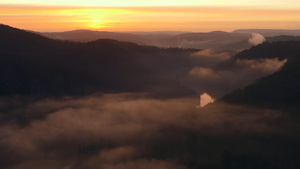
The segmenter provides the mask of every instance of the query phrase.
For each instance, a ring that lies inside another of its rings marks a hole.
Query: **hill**
[[[269,76],[262,78],[255,83],[246,87],[245,88],[226,95],[219,100],[223,101],[236,104],[256,106],[261,107],[265,107],[275,109],[290,109],[295,108],[300,109],[300,87],[300,70],[299,66],[300,62],[300,41],[289,41],[287,42],[283,42],[265,43],[249,50],[236,55],[236,59],[245,59],[254,58],[258,59],[263,58],[272,58],[287,59],[287,61],[283,67],[277,72]]]
[[[276,29],[239,29],[232,32],[233,33],[258,33],[264,35],[262,36],[267,36],[271,37],[274,36],[287,35],[294,36],[298,36],[300,35],[300,31],[299,29],[293,30]]]
[[[74,30],[76,31],[56,32],[48,32],[38,33],[44,36],[49,38],[61,40],[66,40],[80,42],[86,42],[93,41],[99,39],[112,39],[116,40],[136,43],[140,45],[144,45],[162,47],[166,48],[173,47],[187,48],[206,49],[212,48],[213,49],[223,49],[226,47],[225,49],[239,50],[247,48],[251,46],[248,42],[246,45],[234,46],[234,44],[243,41],[247,41],[251,37],[251,33],[231,33],[219,31],[216,31],[204,33],[185,33],[179,32],[175,33],[165,32],[146,32],[142,33],[136,32],[127,33],[117,32],[105,32],[85,30]]]
[[[165,37],[172,36],[167,33],[153,33],[149,34],[135,33],[109,32],[101,31],[81,30],[73,30],[75,31],[57,32],[46,32],[38,33],[44,36],[52,39],[63,40],[73,41],[80,42],[89,42],[94,41],[100,39],[110,39],[135,43],[142,45],[146,45],[153,46],[157,40],[158,39]]]
[[[257,33],[261,34],[266,37],[267,41],[272,42],[276,41],[297,40],[297,38],[291,38],[294,36],[300,36],[300,30],[292,30],[270,29],[239,29],[232,32],[215,31],[209,32],[197,32],[193,33],[189,32],[111,32],[84,30],[78,30],[62,32],[44,32],[38,33],[44,36],[53,39],[74,41],[79,42],[87,42],[94,41],[98,39],[112,39],[120,41],[132,42],[140,45],[144,45],[162,47],[168,48],[169,47],[194,48],[199,49],[219,49],[234,50],[238,52],[242,50],[250,48],[252,45],[248,41],[252,33]]]
[[[300,36],[293,36],[283,35],[279,35],[281,36],[268,37],[265,39],[269,42],[273,42],[282,41],[300,41]]]
[[[292,40],[290,41],[284,41],[266,42],[261,44],[242,51],[236,54],[236,55],[229,59],[219,63],[216,65],[216,69],[219,70],[229,70],[236,69],[239,65],[237,64],[238,60],[244,61],[247,60],[252,60],[273,59],[277,59],[280,61],[287,59],[295,55],[296,55],[300,54],[299,41]]]
[[[100,92],[149,92],[159,96],[175,96],[194,93],[189,89],[183,87],[179,82],[164,76],[166,68],[166,63],[169,63],[168,70],[180,70],[189,65],[189,61],[186,59],[193,50],[170,49],[161,49],[154,47],[150,47],[140,46],[133,43],[121,42],[113,40],[99,40],[87,43],[71,42],[52,40],[36,34],[14,28],[4,25],[0,25],[0,61],[0,91],[1,95],[28,95],[51,96],[74,95],[82,95]]]
[[[280,60],[282,60],[291,57],[291,56],[299,54],[300,50],[299,49],[299,41],[279,41],[277,42],[272,42],[274,43],[267,42],[251,48],[252,49],[245,50],[235,55],[234,59],[260,59],[269,58],[267,59],[277,58]]]
[[[0,24],[0,59],[0,168],[6,169],[43,168],[70,168],[74,169],[93,168],[125,168],[228,169],[300,169],[299,110],[299,74],[300,54],[299,41],[264,43],[242,52],[233,57],[221,50],[199,50],[173,48],[165,49],[143,46],[132,43],[103,39],[85,43],[53,40],[31,33]],[[219,94],[236,85],[257,77],[266,76],[244,89],[232,93],[201,109],[195,109],[198,99],[190,96],[196,94],[185,86],[189,82],[212,95],[211,91]],[[293,114],[285,110],[295,110]]]

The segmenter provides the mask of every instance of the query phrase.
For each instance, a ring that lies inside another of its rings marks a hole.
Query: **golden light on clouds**
[[[237,7],[214,7],[210,6],[206,7],[197,6],[193,7],[189,7],[185,6],[181,7],[177,6],[169,7],[148,7],[144,6],[140,7],[57,7],[35,6],[21,6],[5,5],[0,8],[0,22],[5,24],[24,29],[39,31],[61,31],[79,29],[88,29],[110,31],[207,31],[220,30],[231,31],[235,29],[248,28],[262,28],[285,29],[297,29],[300,24],[300,10],[290,9],[256,9],[248,7],[239,8]]]

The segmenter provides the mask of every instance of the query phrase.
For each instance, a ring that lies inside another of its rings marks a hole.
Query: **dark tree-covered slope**
[[[291,108],[295,108],[300,109],[300,54],[292,56],[288,59],[287,63],[283,66],[281,70],[269,76],[263,78],[258,81],[254,84],[248,86],[241,90],[238,90],[232,93],[227,95],[220,99],[222,101],[238,104],[249,105],[272,108],[284,108],[282,109]]]
[[[237,59],[262,59],[266,58],[270,59],[273,58],[277,58],[280,60],[282,60],[298,54],[300,54],[300,45],[299,41],[288,41],[282,42],[284,41],[277,41],[279,42],[275,42],[271,43],[267,42],[243,51],[239,53],[234,57]]]
[[[162,49],[154,47],[148,47],[136,45],[136,44],[105,39],[87,43],[80,43],[52,40],[36,34],[17,29],[4,25],[0,25],[0,95],[22,95],[45,96],[80,95],[103,92],[147,92],[162,96],[171,96],[188,95],[194,92],[179,84],[179,82],[169,77],[164,76],[165,70],[182,70],[191,65],[186,58],[194,50],[168,49]]]
[[[265,39],[269,42],[273,42],[284,41],[292,41],[292,40],[296,41],[300,41],[300,36],[293,36],[283,35],[279,35],[281,36],[268,37]]]

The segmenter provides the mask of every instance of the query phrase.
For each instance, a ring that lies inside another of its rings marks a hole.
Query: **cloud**
[[[121,93],[119,94],[108,94],[74,98],[46,99],[37,101],[14,111],[26,112],[27,118],[32,119],[25,125],[20,125],[12,119],[8,122],[0,126],[0,156],[2,160],[0,167],[5,169],[66,168],[74,169],[87,168],[119,169],[136,168],[166,168],[185,169],[194,164],[201,165],[215,158],[221,159],[222,153],[227,145],[238,151],[240,147],[248,146],[247,143],[254,142],[256,147],[257,137],[248,137],[254,135],[262,136],[285,133],[285,127],[294,125],[279,122],[287,116],[280,111],[241,106],[215,102],[200,109],[195,108],[199,103],[199,97],[168,99],[158,99],[150,98],[144,94]],[[38,109],[44,114],[45,118],[30,118],[38,113]],[[207,165],[220,165],[220,161],[217,160]],[[244,135],[249,142],[241,141]],[[289,132],[293,133],[294,131],[289,128]],[[32,115],[29,111],[35,111]]]
[[[20,126],[12,121],[0,127],[0,155],[5,162],[1,165],[10,166],[15,169],[38,168],[99,168],[116,169],[139,168],[171,168],[186,169],[189,162],[185,159],[191,159],[193,154],[188,145],[195,146],[203,149],[198,153],[203,158],[212,158],[204,154],[208,147],[203,144],[203,139],[210,139],[212,135],[216,136],[237,133],[276,133],[282,131],[276,124],[276,120],[282,117],[282,113],[278,111],[251,108],[219,103],[199,109],[194,108],[199,102],[199,98],[154,99],[142,94],[122,93],[124,94],[108,94],[100,96],[92,96],[77,98],[47,99],[38,101],[17,110],[23,112],[35,111],[39,110],[43,115],[47,111],[45,118],[32,120],[25,126]],[[203,138],[191,145],[190,134]],[[29,113],[27,118],[33,115]]]
[[[242,88],[247,85],[253,83],[260,78],[271,74],[277,71],[285,64],[287,60],[280,61],[276,58],[274,59],[263,59],[253,60],[239,59],[235,60],[228,66],[224,68],[213,68],[199,67],[197,66],[190,70],[187,76],[186,83],[188,86],[195,90],[200,94],[205,92],[210,94],[213,98],[218,98],[238,88]]]
[[[249,69],[256,70],[260,71],[265,74],[269,74],[273,73],[277,71],[286,63],[287,59],[280,61],[279,62],[278,58],[274,58],[276,59],[260,59],[256,60],[238,59],[236,60],[236,64],[240,67],[248,68]]]
[[[262,43],[266,40],[264,36],[260,34],[256,33],[252,33],[252,37],[248,39],[248,41],[251,45],[255,46]]]
[[[191,57],[195,57],[200,58],[201,56],[201,58],[205,57],[212,58],[217,58],[222,60],[227,59],[231,58],[230,57],[228,53],[228,52],[223,51],[221,50],[205,49],[206,50],[201,50],[197,52],[191,54]]]
[[[197,67],[193,68],[193,69],[189,71],[188,75],[191,76],[197,77],[200,78],[211,78],[213,79],[221,77],[212,70],[214,69],[208,68],[200,67]]]
[[[197,64],[197,66],[209,67],[213,67],[214,66],[218,63],[227,59],[230,59],[231,57],[230,53],[226,51],[220,50],[209,49],[205,49],[191,54],[190,57],[190,58],[194,64]]]
[[[87,159],[87,161],[97,157],[104,161],[107,168],[116,168],[121,166],[121,163],[126,162],[125,166],[138,165],[141,163],[130,163],[141,157],[137,157],[141,152],[141,148],[136,143],[145,139],[154,138],[156,132],[163,126],[180,126],[185,125],[185,121],[180,116],[185,116],[179,112],[192,110],[196,103],[191,99],[173,99],[162,101],[144,97],[140,95],[130,94],[114,94],[97,97],[86,97],[78,99],[67,98],[58,100],[48,99],[30,104],[23,110],[18,110],[25,112],[40,110],[42,115],[46,111],[52,111],[43,119],[32,120],[25,128],[16,124],[10,123],[0,128],[1,133],[0,148],[7,149],[7,152],[13,152],[13,159],[21,159],[16,168],[26,168],[27,166],[42,165],[39,161],[43,161],[46,165],[49,161],[46,159],[54,156],[58,162],[50,166],[63,165],[68,161],[76,160],[79,152],[86,153],[97,153]],[[161,165],[173,165],[168,162],[152,160],[142,162],[150,166]],[[26,163],[21,161],[25,159]],[[33,114],[27,113],[29,116]],[[6,157],[11,160],[9,156]],[[152,162],[156,164],[151,165]]]

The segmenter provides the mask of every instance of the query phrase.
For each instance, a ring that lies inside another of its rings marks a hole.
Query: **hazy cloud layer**
[[[207,49],[205,49],[191,54],[190,57],[191,61],[199,66],[212,67],[216,65],[218,63],[227,59],[230,59],[231,57],[229,52],[221,50]]]
[[[248,39],[248,41],[251,45],[255,46],[262,43],[266,40],[264,36],[258,33],[252,33],[252,37]]]
[[[106,169],[153,168],[165,169],[169,168],[182,169],[188,168],[178,159],[188,157],[189,152],[184,147],[178,150],[177,154],[169,155],[156,155],[158,146],[171,140],[170,145],[178,146],[182,143],[175,140],[182,139],[189,140],[186,133],[194,133],[198,135],[208,135],[228,134],[237,132],[248,133],[280,132],[280,128],[271,124],[283,115],[277,111],[255,109],[223,104],[202,109],[195,108],[199,102],[199,98],[189,98],[157,100],[134,94],[126,94],[112,94],[101,96],[94,96],[74,99],[66,98],[58,100],[48,99],[31,104],[19,111],[27,112],[39,110],[41,114],[50,113],[43,119],[33,120],[23,127],[12,121],[0,127],[0,154],[4,162],[2,168],[18,169],[35,168],[102,168]],[[29,119],[31,114],[27,114]]]
[[[276,58],[277,59],[263,59],[253,60],[239,59],[235,60],[229,68],[215,69],[212,67],[203,67],[197,66],[190,70],[188,74],[187,84],[194,89],[200,94],[206,92],[216,98],[223,96],[223,95],[232,91],[238,88],[241,88],[252,83],[262,77],[266,76],[275,72],[279,70],[284,64],[287,60],[280,61]]]

